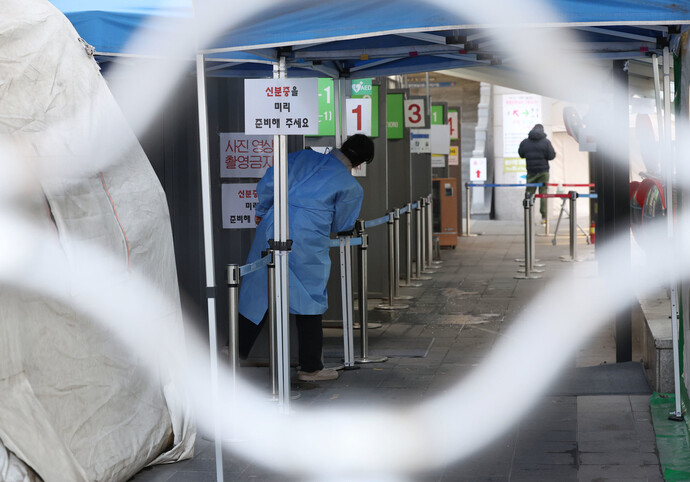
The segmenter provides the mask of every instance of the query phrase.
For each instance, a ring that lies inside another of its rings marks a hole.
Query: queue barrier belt
[[[555,183],[548,183],[545,185],[552,187],[556,187],[560,186],[565,187],[595,187],[595,183],[579,183],[581,184],[576,183],[572,184],[568,183],[561,184]]]
[[[570,198],[570,194],[561,193],[563,194],[536,194],[534,198]],[[595,193],[578,193],[578,198],[592,198],[596,199],[599,196]]]
[[[408,210],[407,204],[406,206],[400,209],[399,214],[405,214]]]
[[[542,183],[527,183],[505,184],[471,184],[469,183],[465,185],[468,187],[542,187],[545,185]]]
[[[411,209],[414,210],[418,209],[419,204],[420,203],[416,202],[411,205]]]
[[[362,243],[362,238],[360,237],[352,237],[350,240],[350,246],[354,246],[361,245]],[[332,248],[341,246],[340,245],[340,241],[339,237],[334,239],[330,239],[329,242],[329,246]]]
[[[386,215],[381,217],[373,220],[365,221],[364,224],[364,228],[367,229],[373,227],[374,227],[387,223],[389,219],[389,215],[388,214]]]
[[[269,254],[258,260],[252,263],[240,266],[240,277],[247,275],[260,269],[266,266],[271,263],[272,257],[270,253]]]

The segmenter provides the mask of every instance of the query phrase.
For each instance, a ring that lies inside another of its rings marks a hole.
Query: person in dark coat
[[[539,187],[539,193],[546,193],[547,189],[546,183],[549,181],[549,162],[555,158],[556,154],[550,140],[548,140],[542,124],[536,124],[529,133],[527,138],[522,141],[519,146],[518,151],[519,156],[526,159],[527,174],[526,179],[526,183],[543,183],[543,187]],[[547,212],[546,199],[542,198],[540,201],[540,211],[542,219],[542,224],[546,223]],[[532,194],[536,191],[536,187],[527,187],[526,191]]]

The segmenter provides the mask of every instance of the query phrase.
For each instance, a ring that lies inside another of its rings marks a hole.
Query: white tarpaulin
[[[36,185],[26,186],[26,210],[34,223],[47,229],[59,244],[67,264],[79,259],[84,243],[99,249],[120,262],[114,272],[103,273],[98,283],[124,284],[132,272],[146,276],[153,288],[171,301],[154,315],[177,340],[177,354],[184,354],[181,312],[171,231],[165,195],[144,153],[123,119],[94,61],[67,19],[46,0],[2,0],[0,23],[0,141],[22,155],[16,162],[29,163]],[[0,285],[0,480],[33,480],[32,470],[45,481],[97,481],[126,480],[147,464],[171,462],[192,456],[195,431],[180,385],[163,366],[151,367],[124,348],[110,331],[78,310],[80,291],[74,290],[72,304],[13,286]],[[115,153],[117,162],[85,172],[65,168],[66,164],[86,166]],[[96,132],[94,126],[107,110],[108,132],[120,134],[116,142]],[[76,141],[90,142],[96,136],[101,136],[98,150],[82,149]]]

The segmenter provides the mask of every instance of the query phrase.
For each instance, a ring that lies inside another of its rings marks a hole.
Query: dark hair
[[[354,168],[365,162],[369,163],[374,159],[374,143],[370,138],[362,134],[354,134],[345,141],[340,149],[342,153],[346,155]]]

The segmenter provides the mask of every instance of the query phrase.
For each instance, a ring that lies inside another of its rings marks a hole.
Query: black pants
[[[322,322],[322,315],[295,315],[297,328],[299,361],[300,370],[307,372],[317,371],[323,369],[322,356],[323,337]],[[239,355],[241,359],[246,359],[254,343],[266,321],[266,317],[258,326],[240,314],[239,321]]]

